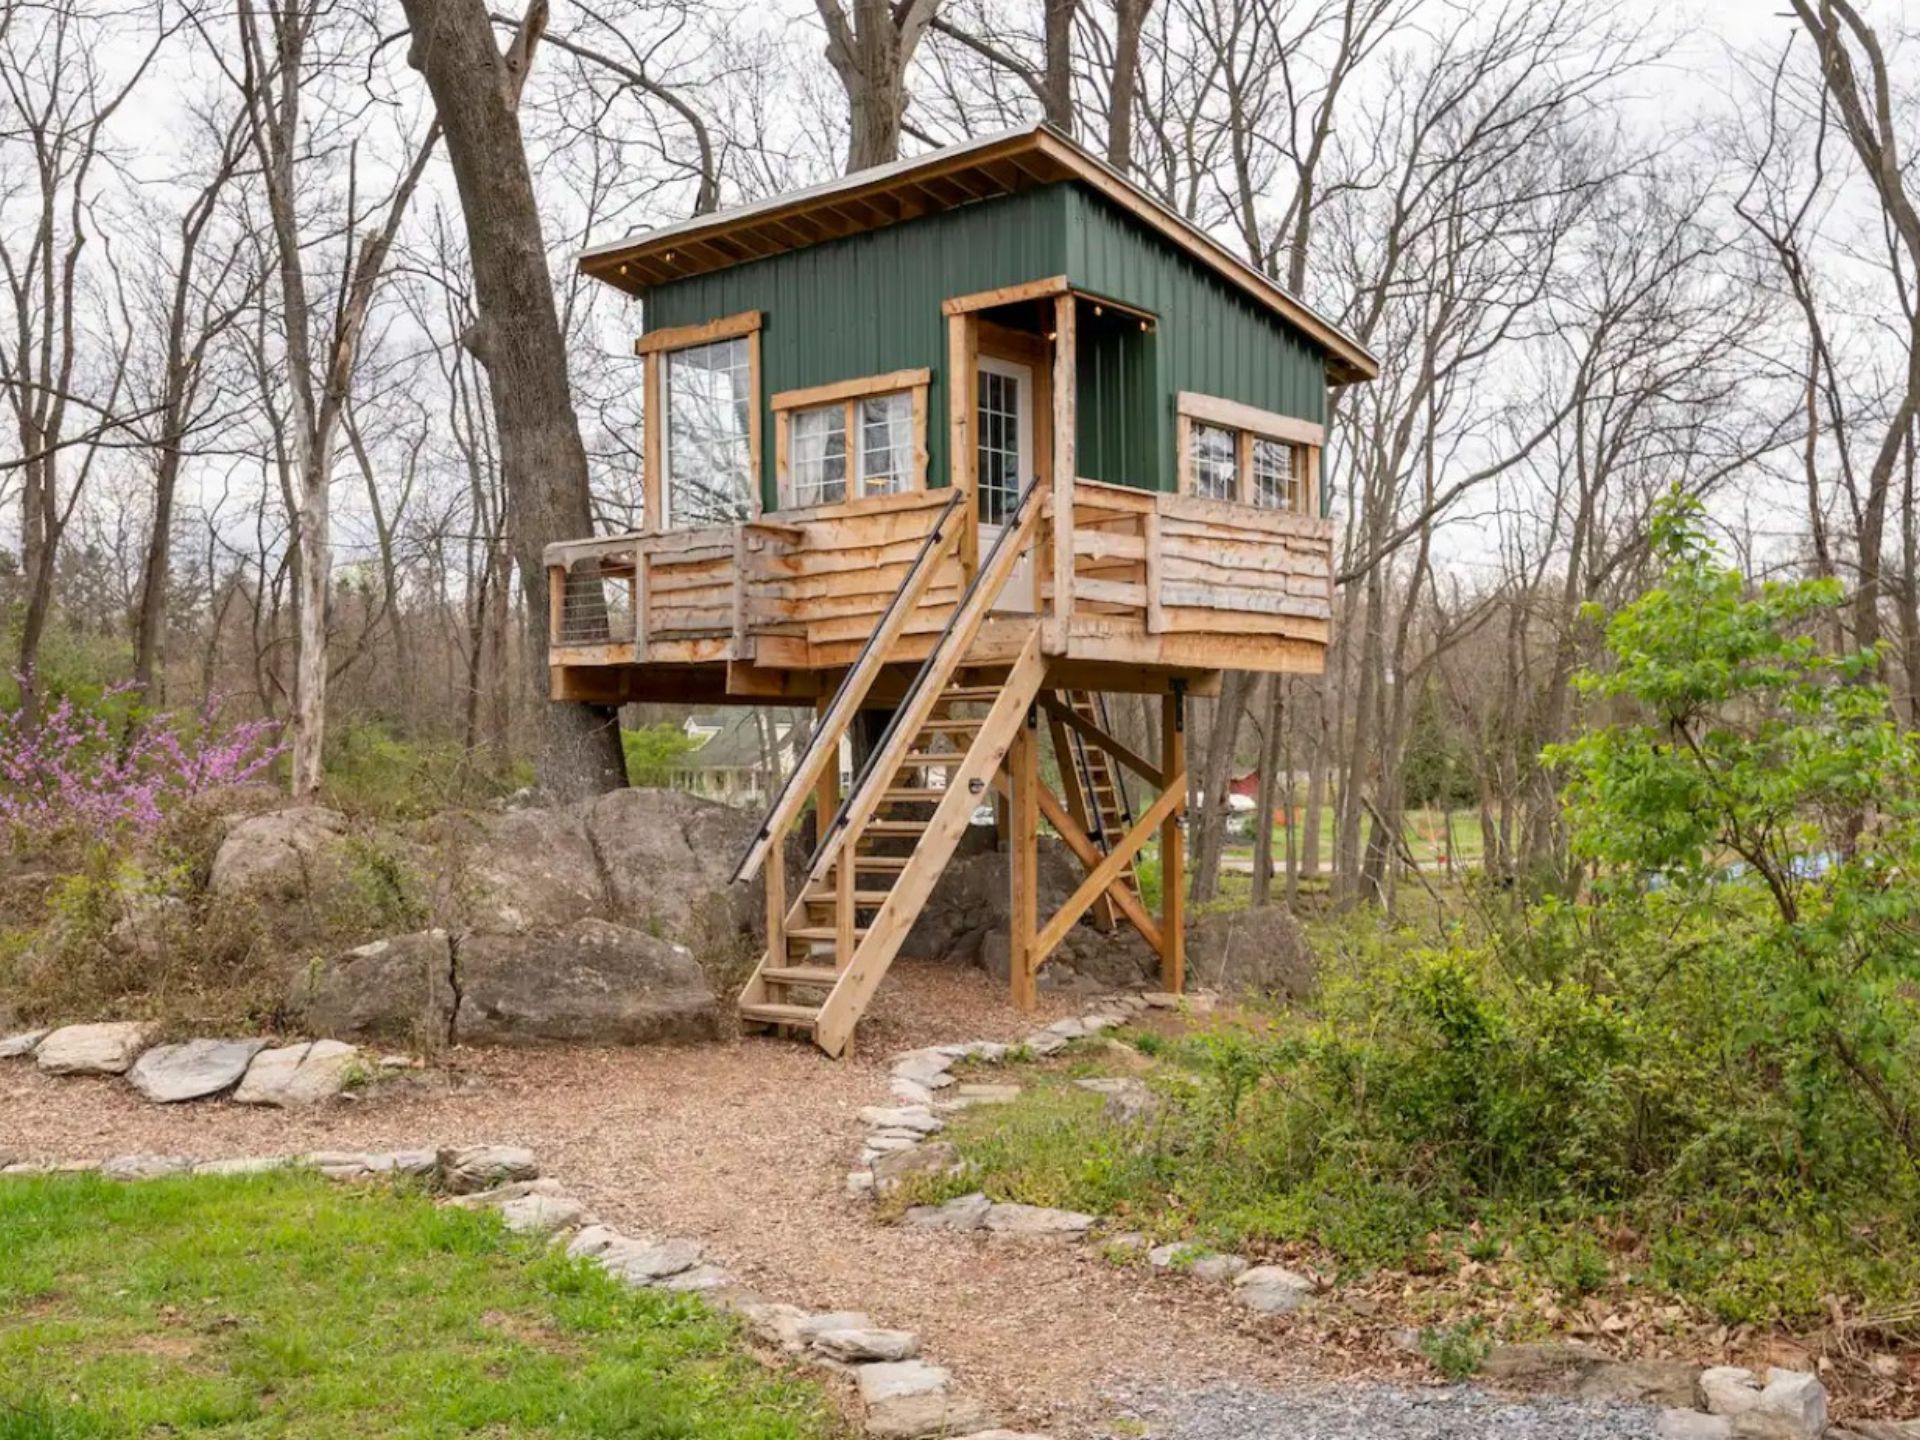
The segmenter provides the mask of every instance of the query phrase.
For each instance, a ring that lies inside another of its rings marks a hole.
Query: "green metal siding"
[[[928,483],[943,487],[948,481],[945,298],[1063,274],[1079,289],[1151,312],[1159,318],[1148,333],[1118,310],[1097,317],[1085,303],[1078,320],[1076,466],[1082,476],[1166,491],[1176,485],[1174,404],[1180,390],[1201,392],[1324,424],[1326,404],[1325,356],[1313,342],[1104,197],[1068,182],[956,209],[653,288],[644,297],[647,329],[696,324],[748,310],[762,311],[762,497],[768,510],[777,506],[774,435],[768,397],[779,392],[900,369],[926,367],[932,371],[928,411]]]
[[[1221,397],[1316,423],[1326,422],[1325,354],[1314,342],[1102,196],[1074,187],[1069,190],[1067,275],[1075,287],[1156,313],[1152,419],[1123,418],[1121,424],[1136,437],[1150,436],[1158,462],[1150,476],[1081,473],[1170,491],[1176,483],[1173,418],[1176,394],[1189,391]],[[1110,437],[1092,436],[1084,419],[1077,431],[1083,447],[1092,455],[1108,454]],[[1088,385],[1105,383],[1082,377],[1081,400],[1088,402]]]
[[[776,393],[906,368],[931,368],[928,414],[928,483],[937,487],[947,484],[946,322],[940,306],[945,298],[1064,274],[1067,186],[1057,185],[976,204],[650,289],[644,299],[647,328],[695,324],[750,310],[762,311],[763,505],[777,506],[774,433],[767,398]]]

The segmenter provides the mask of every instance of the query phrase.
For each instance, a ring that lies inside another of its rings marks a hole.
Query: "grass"
[[[693,1298],[623,1287],[592,1266],[508,1234],[491,1214],[435,1207],[420,1196],[382,1187],[343,1187],[297,1171],[257,1176],[186,1178],[119,1184],[81,1175],[0,1181],[0,1440],[81,1440],[191,1434],[215,1437],[623,1437],[627,1440],[804,1440],[839,1433],[829,1404],[813,1385],[768,1372],[738,1347],[732,1323]]]

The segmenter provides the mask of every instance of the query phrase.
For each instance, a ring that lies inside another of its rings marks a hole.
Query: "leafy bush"
[[[984,1115],[957,1127],[988,1188],[1018,1200],[1038,1181],[1056,1204],[1125,1211],[1134,1226],[1230,1243],[1313,1243],[1349,1263],[1431,1267],[1458,1249],[1501,1250],[1569,1300],[1637,1276],[1707,1304],[1729,1322],[1827,1319],[1828,1298],[1911,1302],[1920,1231],[1920,750],[1894,724],[1870,654],[1829,654],[1813,638],[1840,592],[1828,583],[1749,585],[1719,562],[1688,507],[1669,507],[1652,535],[1664,580],[1606,623],[1609,665],[1581,682],[1609,721],[1555,752],[1583,887],[1493,917],[1488,933],[1423,948],[1404,935],[1346,929],[1324,953],[1320,1015],[1202,1035],[1166,1045],[1168,1108],[1144,1134],[1079,1142],[1080,1170],[1069,1164],[1068,1111]]]
[[[669,784],[682,759],[695,748],[695,743],[680,726],[665,722],[620,732],[630,785],[641,787],[661,787]]]

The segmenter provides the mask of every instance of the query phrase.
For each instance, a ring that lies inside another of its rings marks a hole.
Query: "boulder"
[[[452,1030],[461,1042],[479,1044],[570,1042],[634,1044],[715,1038],[722,1030],[721,1008],[702,970],[686,948],[604,919],[580,919],[549,935],[469,935],[458,942],[455,955],[459,999]]]
[[[660,1289],[678,1293],[708,1293],[732,1287],[734,1283],[733,1275],[721,1267],[710,1264],[699,1264],[658,1282]]]
[[[1288,910],[1271,906],[1203,916],[1188,927],[1187,942],[1188,972],[1193,984],[1204,983],[1228,994],[1238,993],[1301,1001],[1313,994],[1317,984],[1317,970],[1304,930]]]
[[[928,1440],[965,1434],[991,1422],[990,1413],[977,1400],[942,1389],[903,1396],[870,1405],[865,1416],[865,1431],[870,1440]]]
[[[831,1359],[850,1364],[905,1361],[917,1355],[919,1347],[918,1338],[913,1332],[865,1327],[851,1327],[824,1331],[813,1336],[812,1345],[817,1352]]]
[[[1008,933],[1011,910],[1007,854],[988,850],[956,855],[937,880],[902,947],[902,953],[916,957],[980,964],[989,963],[983,948],[988,937]],[[1038,845],[1037,868],[1039,915],[1051,915],[1070,895],[1085,873],[1061,841],[1043,836]],[[1004,946],[998,963],[1005,970]],[[1061,957],[1055,956],[1047,968],[1051,970]]]
[[[1314,1284],[1304,1276],[1280,1266],[1259,1266],[1243,1272],[1233,1280],[1233,1292],[1236,1299],[1249,1308],[1265,1314],[1292,1314],[1299,1310],[1313,1294]]]
[[[103,1178],[126,1181],[151,1179],[191,1173],[195,1165],[189,1157],[146,1154],[136,1154],[112,1158],[102,1163],[98,1170]]]
[[[732,884],[733,871],[758,831],[759,814],[673,790],[630,788],[599,795],[579,809],[605,883],[607,914],[645,931],[694,943],[717,928],[749,934],[764,923],[764,904],[753,887]]]
[[[180,1044],[162,1045],[146,1051],[132,1067],[129,1078],[137,1090],[148,1099],[160,1103],[175,1103],[216,1095],[238,1084],[253,1060],[269,1043],[261,1039],[197,1039]]]
[[[1791,1425],[1793,1434],[1801,1440],[1816,1440],[1826,1430],[1828,1421],[1827,1395],[1823,1384],[1814,1374],[1776,1368],[1769,1368],[1766,1383],[1761,1390],[1755,1414],[1782,1417]]]
[[[902,1397],[944,1390],[949,1385],[950,1373],[942,1367],[918,1360],[906,1360],[897,1362],[880,1362],[861,1366],[856,1372],[856,1380],[861,1398],[870,1406]]]
[[[918,1206],[909,1208],[903,1218],[904,1223],[914,1228],[962,1231],[972,1231],[985,1227],[993,1203],[982,1193],[974,1192],[948,1201],[938,1206]]]
[[[661,1241],[623,1240],[614,1243],[598,1255],[597,1260],[609,1273],[631,1285],[643,1286],[652,1285],[692,1269],[701,1262],[702,1248],[695,1242],[684,1239],[670,1239]]]
[[[55,1030],[43,1038],[33,1052],[37,1066],[50,1075],[114,1075],[126,1073],[146,1046],[152,1027],[144,1022],[108,1022],[67,1026]]]
[[[1480,1371],[1485,1378],[1519,1387],[1570,1391],[1608,1359],[1603,1352],[1576,1342],[1530,1342],[1517,1344],[1495,1345],[1488,1355]]]
[[[287,997],[288,1012],[308,1031],[358,1040],[385,1040],[439,1046],[449,1039],[456,997],[452,984],[452,943],[447,931],[435,929],[370,942],[334,957],[304,965],[293,978]]]
[[[1076,1238],[1085,1234],[1096,1221],[1092,1215],[1060,1209],[1013,1203],[996,1203],[991,1206],[986,1215],[985,1228],[999,1234],[1021,1238]]]
[[[1595,1367],[1579,1380],[1574,1392],[1580,1398],[1642,1403],[1678,1409],[1695,1408],[1700,1400],[1699,1380],[1701,1368],[1681,1361],[1655,1359],[1640,1359],[1629,1361],[1609,1361]]]
[[[451,1195],[473,1195],[505,1185],[535,1180],[540,1174],[535,1154],[529,1149],[517,1146],[487,1144],[439,1150],[436,1160],[437,1187]]]
[[[235,1103],[291,1108],[315,1104],[342,1092],[361,1064],[357,1047],[331,1039],[260,1051],[254,1058],[233,1097]]]
[[[231,827],[218,848],[209,876],[209,894],[217,900],[256,898],[290,900],[304,897],[314,886],[317,870],[336,863],[351,830],[347,818],[339,812],[318,805],[299,805],[243,817]]]
[[[605,910],[606,898],[595,851],[578,808],[533,807],[497,812],[466,812],[441,816],[427,831],[442,856],[436,908],[462,931],[508,935],[558,928]]]
[[[579,1200],[563,1195],[536,1194],[523,1195],[498,1205],[498,1212],[506,1228],[514,1233],[546,1236],[577,1226],[586,1216],[586,1208]]]
[[[0,1039],[0,1059],[29,1057],[44,1038],[51,1033],[47,1028],[20,1031]]]
[[[1110,1124],[1132,1125],[1150,1118],[1159,1111],[1162,1103],[1159,1096],[1140,1079],[1133,1077],[1089,1077],[1074,1081],[1078,1087],[1106,1097],[1102,1115]]]
[[[1706,1410],[1714,1415],[1731,1416],[1743,1414],[1756,1408],[1760,1400],[1760,1388],[1757,1378],[1752,1371],[1743,1367],[1718,1366],[1705,1369],[1698,1378]]]
[[[940,1175],[955,1169],[960,1161],[954,1145],[944,1141],[933,1141],[905,1149],[880,1155],[872,1164],[877,1186],[884,1188],[913,1175]]]

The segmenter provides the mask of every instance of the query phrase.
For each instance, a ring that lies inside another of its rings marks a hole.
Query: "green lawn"
[[[0,1440],[77,1440],[195,1434],[225,1437],[630,1437],[634,1440],[801,1440],[839,1433],[832,1408],[814,1385],[771,1373],[741,1350],[731,1322],[693,1298],[628,1288],[542,1244],[511,1237],[491,1214],[439,1208],[423,1197],[379,1186],[347,1188],[300,1172],[115,1183],[84,1175],[0,1180]]]

